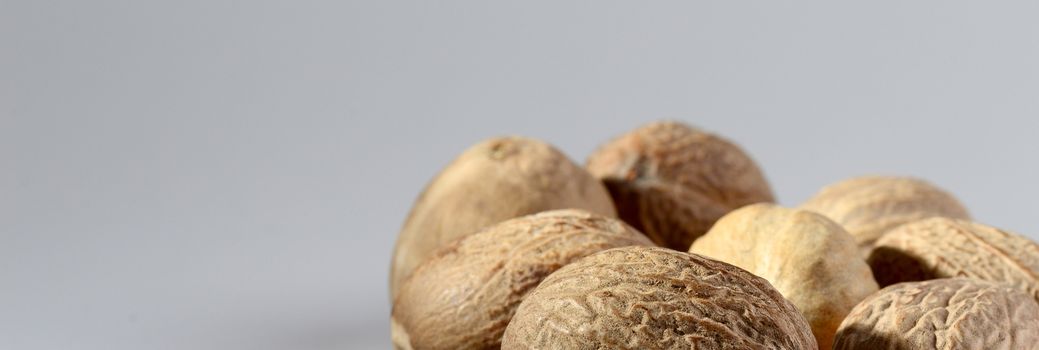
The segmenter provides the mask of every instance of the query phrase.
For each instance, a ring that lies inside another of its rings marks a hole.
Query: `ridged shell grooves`
[[[1029,293],[1039,300],[1039,245],[1027,238],[991,227],[967,221],[944,218],[932,218],[914,222],[892,230],[881,238],[868,260],[879,284],[884,286],[900,282],[948,277],[968,277],[989,281],[1006,283]]]
[[[731,210],[753,203],[775,201],[772,192],[762,172],[751,158],[736,145],[722,138],[677,122],[657,122],[643,126],[601,146],[588,158],[587,167],[592,174],[601,179],[610,192],[621,218],[643,232],[660,245],[683,251],[687,250],[692,241],[707,231],[716,220]]]
[[[574,208],[612,217],[617,216],[609,194],[600,182],[554,147],[542,141],[521,137],[501,137],[487,140],[470,147],[443,169],[426,187],[413,206],[398,236],[392,261],[390,282],[391,298],[395,298],[401,283],[424,261],[442,246],[458,238],[472,234],[483,228],[505,220],[549,210]]]
[[[621,221],[578,210],[556,210],[509,220],[462,239],[442,249],[423,265],[404,283],[393,310],[394,319],[409,336],[411,346],[416,349],[481,349],[498,347],[505,328],[519,303],[545,276],[574,260],[605,249],[633,245],[653,245],[646,237]]]
[[[896,284],[886,288],[866,299],[852,311],[842,324],[833,349],[847,350],[858,349],[995,349],[1018,350],[1034,349],[1039,343],[1039,305],[1027,294],[1011,287],[995,283],[965,278],[954,278]]]
[[[764,280],[734,266],[700,256],[662,248],[626,247],[600,252],[563,267],[544,280],[521,304],[503,337],[502,349],[665,349],[678,348],[717,349],[738,348],[761,349],[816,349],[815,341],[803,316]]]

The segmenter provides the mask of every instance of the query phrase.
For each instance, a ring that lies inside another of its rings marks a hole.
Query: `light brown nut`
[[[891,231],[878,240],[875,249],[867,260],[879,285],[885,286],[900,282],[959,276],[1009,284],[1029,293],[1039,299],[1039,245],[1022,236],[968,221],[943,218],[930,218],[903,225]]]
[[[825,187],[813,197],[801,205],[800,208],[821,213],[844,227],[856,240],[861,248],[862,255],[867,256],[872,249],[875,241],[885,232],[902,224],[930,217],[946,217],[962,219],[970,219],[969,214],[962,204],[949,193],[923,180],[909,177],[881,176],[864,176],[845,180]]]
[[[613,217],[616,213],[608,193],[602,184],[552,146],[537,140],[519,137],[505,137],[491,139],[475,145],[465,151],[435,177],[416,201],[397,239],[392,262],[390,283],[391,295],[395,299],[400,284],[422,262],[441,246],[457,238],[471,234],[484,227],[509,219],[548,210],[575,208]]]
[[[869,267],[860,255],[854,239],[837,224],[819,214],[762,203],[738,209],[721,218],[706,234],[692,244],[689,252],[703,255],[735,265],[767,280],[805,316],[821,349],[829,349],[839,325],[850,310],[859,302],[878,289]]]
[[[505,328],[520,302],[545,276],[574,260],[605,249],[634,245],[654,245],[646,237],[621,221],[578,210],[556,210],[513,219],[487,228],[444,247],[419,267],[403,285],[393,307],[393,319],[399,326],[393,338],[399,343],[407,341],[415,349],[498,349]],[[407,348],[406,344],[397,344],[399,348]]]
[[[748,204],[775,201],[772,192],[763,174],[753,160],[737,146],[722,138],[677,122],[655,122],[636,129],[601,146],[587,160],[587,169],[605,183],[613,198],[621,218],[648,236],[659,245],[685,252],[695,239],[705,233],[717,219],[730,211]]]
[[[984,349],[1022,350],[1035,349],[1039,341],[1039,305],[1027,294],[1005,285],[965,278],[952,278],[897,284],[886,288],[871,296],[855,307],[840,327],[833,349],[838,350],[869,349],[873,350]]]
[[[410,338],[408,333],[403,327],[396,319],[391,316],[391,341],[395,350],[414,350],[411,344]]]
[[[704,257],[663,248],[643,247],[624,247],[599,252],[565,266],[549,276],[521,303],[502,340],[503,350],[526,349],[816,349],[816,343],[803,316],[763,279],[731,265]]]

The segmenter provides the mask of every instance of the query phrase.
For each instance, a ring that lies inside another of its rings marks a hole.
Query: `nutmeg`
[[[850,310],[859,302],[878,289],[869,267],[860,255],[854,239],[837,224],[823,216],[809,211],[784,208],[776,205],[761,203],[738,209],[721,218],[709,231],[692,245],[689,252],[700,254],[735,265],[767,280],[805,316],[820,348],[829,350],[838,327]]]
[[[601,146],[589,157],[586,168],[595,176],[602,180],[610,192],[621,218],[648,236],[659,245],[685,252],[694,240],[706,232],[716,220],[730,211],[748,204],[774,201],[772,191],[762,172],[755,163],[742,149],[725,139],[678,122],[657,122],[643,126]]]
[[[810,199],[801,205],[800,208],[817,212],[830,218],[845,228],[857,241],[863,256],[867,256],[873,248],[874,242],[887,231],[905,223],[930,217],[945,217],[961,219],[970,219],[969,214],[963,205],[949,193],[923,180],[909,177],[881,176],[865,176],[848,179],[825,187]]]
[[[653,246],[646,237],[621,221],[580,210],[555,210],[508,220],[456,241],[442,248],[431,258],[422,264],[401,287],[392,312],[394,341],[398,348],[429,349],[498,349],[505,328],[522,299],[545,277],[557,269],[577,259],[605,249],[634,245]]]
[[[586,257],[563,267],[550,275],[522,301],[503,337],[501,349],[816,349],[816,344],[804,316],[763,279],[732,265],[697,255],[661,248],[632,246],[607,250]]]
[[[502,137],[484,141],[467,149],[433,179],[416,201],[398,236],[393,255],[390,280],[391,296],[395,298],[401,283],[418,265],[444,244],[458,238],[469,235],[486,226],[520,216],[548,210],[573,208],[613,217],[616,213],[609,196],[602,184],[552,146],[534,139],[519,137]]]
[[[902,283],[890,286],[871,296],[855,307],[841,325],[833,349],[838,350],[869,349],[911,349],[918,350],[993,349],[1022,350],[1035,349],[1039,341],[1039,306],[1030,295],[1001,284],[965,278],[947,278],[920,282]]]
[[[876,246],[867,260],[877,281],[881,287],[901,282],[914,281],[951,277],[968,277],[1011,285],[1032,295],[1039,301],[1039,244],[1017,234],[969,221],[937,217],[917,221],[901,226],[887,233],[876,242]]]

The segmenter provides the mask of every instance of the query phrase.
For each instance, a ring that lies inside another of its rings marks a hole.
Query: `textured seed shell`
[[[1009,284],[1029,293],[1039,300],[1039,245],[1022,236],[970,221],[944,218],[930,218],[903,225],[891,231],[878,240],[876,248],[867,260],[873,270],[875,278],[882,287],[900,282],[959,276]]]
[[[866,176],[848,179],[825,187],[817,194],[802,204],[800,208],[821,213],[841,225],[856,238],[864,257],[872,250],[875,241],[885,232],[902,224],[930,217],[945,217],[961,219],[970,219],[968,211],[957,199],[947,192],[923,180],[909,177],[881,176]]]
[[[502,340],[502,350],[520,349],[816,349],[816,343],[803,316],[763,279],[731,265],[704,257],[663,248],[643,247],[614,248],[594,254],[563,267],[549,276],[521,303]]]
[[[408,337],[393,336],[400,341],[409,341],[413,349],[498,349],[505,328],[523,297],[547,275],[574,260],[605,249],[634,245],[653,246],[646,237],[621,221],[578,210],[556,210],[513,219],[487,228],[444,247],[433,257],[421,265],[403,285],[393,308],[393,319]],[[398,348],[406,348],[405,344],[398,344]]]
[[[721,218],[706,234],[692,244],[689,252],[699,254],[735,265],[767,280],[805,316],[821,349],[830,349],[839,324],[855,305],[878,289],[869,267],[860,255],[854,239],[838,225],[825,217],[809,211],[784,208],[776,205],[761,203],[738,209]]]
[[[398,236],[392,261],[390,285],[392,298],[396,297],[399,286],[414,269],[441,246],[457,238],[474,233],[481,228],[509,219],[548,210],[574,208],[614,217],[616,213],[608,193],[602,184],[552,146],[537,140],[519,137],[504,137],[487,140],[469,148],[444,169],[433,179],[416,201]]]
[[[677,122],[656,122],[641,127],[603,145],[588,158],[587,167],[591,173],[602,180],[610,192],[621,218],[648,236],[659,245],[685,252],[695,239],[706,232],[717,219],[730,211],[748,204],[774,201],[772,191],[762,172],[752,159],[736,145],[720,137]]]
[[[912,349],[916,350],[939,349],[993,349],[1020,350],[1035,349],[1039,341],[1039,305],[1027,294],[1005,285],[965,278],[953,278],[898,284],[885,288],[862,302],[852,311],[840,327],[833,350],[871,349]]]

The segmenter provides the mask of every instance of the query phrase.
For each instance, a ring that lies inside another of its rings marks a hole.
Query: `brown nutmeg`
[[[735,265],[767,280],[806,317],[820,349],[830,349],[839,324],[855,305],[878,289],[869,267],[860,255],[855,240],[837,224],[821,215],[803,210],[790,209],[771,204],[760,203],[738,209],[719,219],[709,232],[693,243],[689,252],[706,256]]]
[[[816,343],[803,316],[765,280],[737,267],[704,257],[663,248],[643,247],[624,247],[599,252],[567,265],[550,275],[521,303],[502,340],[502,349],[748,349],[816,349]]]
[[[970,219],[969,214],[962,204],[949,193],[923,180],[909,177],[881,176],[866,176],[848,179],[825,187],[813,197],[801,205],[800,208],[817,212],[832,219],[843,227],[856,238],[863,256],[867,256],[873,248],[874,243],[883,233],[900,225],[913,221],[930,217],[945,217],[961,219]]]
[[[545,276],[574,260],[605,249],[634,245],[653,245],[646,237],[621,221],[579,210],[557,210],[512,219],[490,227],[445,246],[420,266],[402,286],[393,308],[393,337],[396,347],[403,349],[495,349],[499,347],[504,330],[519,303]]]
[[[484,141],[466,150],[433,179],[416,201],[398,236],[393,255],[390,280],[391,297],[395,298],[400,285],[415,268],[441,246],[455,239],[474,233],[483,227],[509,219],[548,210],[574,208],[612,217],[616,214],[608,194],[602,184],[552,146],[537,140],[519,137],[502,137]]]
[[[648,236],[659,245],[685,251],[695,239],[706,232],[717,219],[730,211],[748,204],[774,201],[773,194],[762,172],[750,157],[737,146],[722,138],[678,122],[656,122],[641,127],[603,145],[588,158],[587,168],[593,175],[601,179],[610,192],[621,218]]]
[[[872,295],[854,308],[841,325],[833,349],[837,350],[868,349],[904,349],[909,350],[948,349],[995,349],[1018,350],[1034,349],[1039,343],[1039,305],[1027,294],[1005,285],[965,278],[951,278],[918,282],[902,283],[890,286]]]
[[[896,283],[950,277],[968,277],[1011,285],[1032,295],[1039,301],[1039,245],[1025,237],[974,222],[945,218],[931,218],[913,222],[899,227],[882,236],[876,243],[876,247],[867,260],[877,281],[882,287]]]

